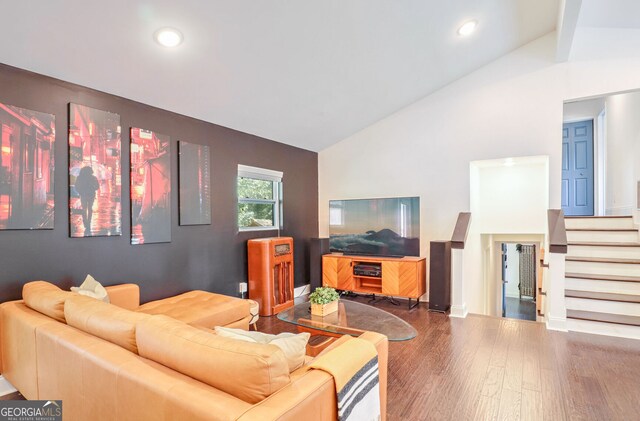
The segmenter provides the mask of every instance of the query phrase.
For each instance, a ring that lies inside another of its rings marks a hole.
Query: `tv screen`
[[[419,197],[343,200],[330,200],[330,251],[348,254],[387,256],[419,256],[420,252],[419,241],[420,228],[419,205]]]

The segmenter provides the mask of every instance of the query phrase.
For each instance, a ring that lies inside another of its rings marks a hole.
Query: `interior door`
[[[593,120],[563,124],[562,141],[562,208],[565,215],[582,216],[589,216],[594,215],[594,164],[593,141]]]

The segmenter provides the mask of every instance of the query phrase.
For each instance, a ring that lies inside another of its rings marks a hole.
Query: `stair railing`
[[[565,284],[565,257],[568,248],[564,214],[561,209],[548,209],[548,261],[547,275],[544,281],[544,286],[546,293],[545,307],[543,312],[545,316],[547,328],[553,330],[566,331],[566,305],[564,296]]]
[[[471,212],[460,212],[451,238],[451,306],[450,317],[466,317],[467,313],[466,301],[464,295],[463,265],[464,249],[466,240],[469,232],[471,221]]]

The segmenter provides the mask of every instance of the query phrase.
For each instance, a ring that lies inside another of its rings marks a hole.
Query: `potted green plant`
[[[333,288],[329,287],[318,287],[309,296],[309,300],[311,304],[311,311],[312,315],[322,316],[323,317],[338,310],[339,293]]]

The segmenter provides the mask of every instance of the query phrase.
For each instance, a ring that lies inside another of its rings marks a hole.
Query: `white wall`
[[[479,168],[471,173],[470,209],[472,213],[473,223],[472,231],[483,233],[545,233],[547,225],[546,213],[549,205],[548,162],[548,156],[530,157],[510,158],[506,160],[488,160],[471,162],[469,166]]]
[[[544,236],[547,224],[546,213],[549,206],[548,156],[512,158],[508,160],[495,160],[473,161],[470,165],[471,169],[470,192],[471,199],[470,208],[473,220],[468,237],[468,253],[465,259],[464,281],[467,292],[465,299],[469,312],[493,315],[501,306],[501,266],[498,259],[496,264],[494,257],[500,255],[500,248],[495,246],[497,235],[518,234],[522,236],[533,234]],[[484,279],[477,275],[484,272]],[[481,252],[477,250],[478,245],[482,248]]]
[[[505,292],[506,296],[519,298],[519,290],[518,286],[519,282],[519,254],[516,248],[517,244],[513,243],[507,243],[507,263],[506,276],[505,276],[507,283],[505,288]]]
[[[595,120],[605,107],[605,97],[597,98],[566,103],[563,108],[563,123],[581,121],[592,119]]]
[[[636,207],[636,196],[637,182],[640,178],[640,92],[608,96],[606,102],[607,152],[606,157],[607,161],[606,186],[606,214],[613,215],[630,215]]]
[[[319,153],[319,210],[321,235],[328,235],[328,200],[333,199],[414,195],[421,196],[421,253],[427,257],[429,240],[450,238],[458,212],[470,210],[470,162],[475,160],[538,155],[549,155],[549,206],[560,208],[561,138],[563,101],[640,88],[640,30],[627,29],[623,30],[580,28],[575,35],[573,51],[569,62],[555,63],[555,34],[549,34],[499,59]],[[465,281],[477,278],[481,251],[479,238],[474,238],[474,250],[466,250],[463,269]],[[539,217],[546,221],[546,213]]]

